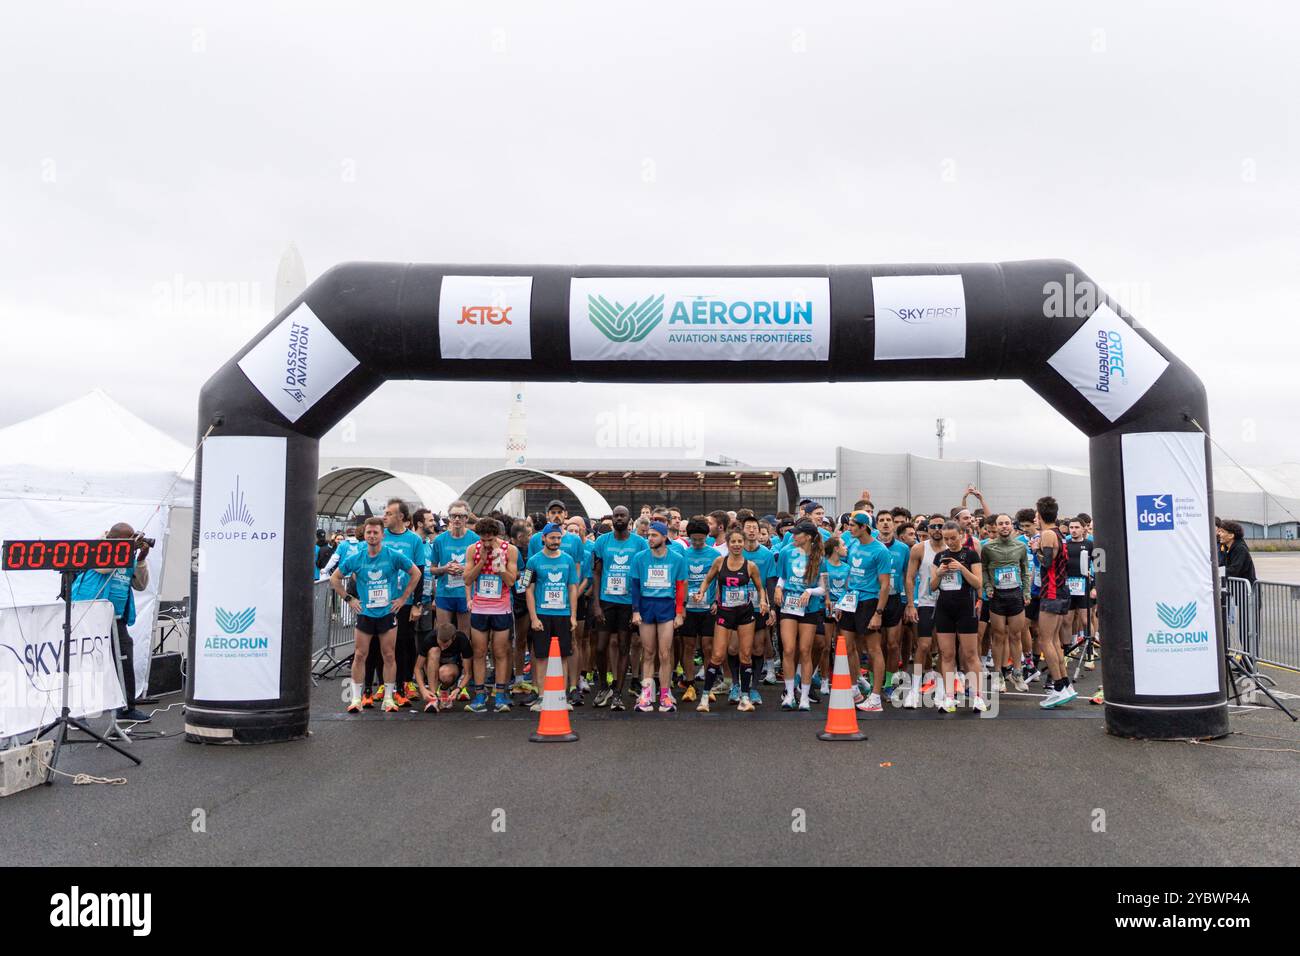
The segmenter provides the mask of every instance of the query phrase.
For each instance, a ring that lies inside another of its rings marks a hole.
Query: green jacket
[[[1019,578],[1025,601],[1030,600],[1032,573],[1029,561],[1027,545],[1013,537],[1003,544],[999,538],[994,537],[981,545],[981,556],[983,587],[984,594],[988,597],[995,589],[994,568],[1010,565],[1019,566]]]

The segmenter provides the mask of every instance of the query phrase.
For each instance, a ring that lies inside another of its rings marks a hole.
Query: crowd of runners
[[[1092,670],[1098,642],[1092,522],[1088,514],[1063,517],[1051,496],[1014,512],[991,510],[978,489],[968,486],[958,506],[930,514],[877,509],[865,494],[848,513],[829,517],[817,502],[802,501],[795,512],[760,516],[743,510],[685,517],[676,508],[641,506],[638,516],[621,504],[594,524],[552,500],[544,516],[473,515],[463,500],[452,503],[444,519],[397,499],[339,540],[321,573],[356,615],[355,646],[346,709],[507,711],[518,705],[538,709],[552,639],[558,640],[569,706],[671,712],[680,705],[706,712],[726,703],[745,713],[764,705],[763,687],[777,688],[782,711],[809,711],[828,691],[837,638],[845,640],[858,710],[877,713],[885,707],[988,710],[991,693],[1039,694],[1041,708],[1060,708],[1078,697],[1067,669],[1068,654]]]

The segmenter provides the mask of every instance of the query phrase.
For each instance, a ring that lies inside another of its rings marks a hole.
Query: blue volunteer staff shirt
[[[552,558],[542,550],[528,559],[526,568],[533,573],[530,585],[534,590],[535,612],[540,616],[571,616],[571,607],[569,599],[569,585],[577,585],[580,579],[577,567],[570,555],[562,551]]]
[[[884,574],[894,575],[892,552],[877,540],[873,538],[867,546],[855,539],[848,545],[848,562],[850,566],[848,588],[856,592],[860,599],[871,599],[880,596],[879,575]]]
[[[629,579],[633,558],[641,552],[650,549],[647,540],[631,532],[626,540],[619,541],[612,531],[603,534],[598,538],[593,549],[593,559],[602,562],[599,599],[602,603],[625,604],[630,605],[632,601]]]
[[[385,529],[383,541],[383,546],[394,550],[407,559],[407,567],[412,564],[422,569],[426,562],[426,554],[427,550],[423,540],[418,533],[409,530],[396,535]],[[403,570],[398,588],[398,594],[405,588],[407,581],[407,572]],[[417,597],[413,594],[407,606],[417,603]]]
[[[687,573],[687,597],[685,609],[692,612],[709,611],[716,596],[716,580],[710,583],[703,603],[695,603],[691,597],[703,583],[714,562],[720,556],[716,548],[706,545],[702,548],[687,547],[682,553],[686,563]]]
[[[581,564],[584,550],[584,542],[582,537],[572,532],[564,532],[559,550],[572,558],[576,565]],[[527,553],[531,555],[540,554],[545,550],[541,532],[536,532],[529,538]]]
[[[432,565],[443,566],[455,562],[464,566],[468,564],[467,555],[472,545],[480,540],[478,533],[468,529],[460,538],[453,537],[450,531],[444,531],[437,536],[430,547]],[[454,576],[448,573],[439,576],[437,586],[436,596],[444,598],[465,598],[463,574]]]
[[[135,562],[131,568],[119,568],[105,574],[92,570],[83,571],[74,579],[71,595],[73,601],[109,600],[113,605],[115,618],[122,618],[129,627],[135,623],[136,609],[131,584],[135,571]]]
[[[656,556],[648,546],[633,557],[629,580],[633,593],[633,603],[639,605],[637,598],[675,598],[677,582],[687,581],[687,562],[680,549],[666,548],[663,556]],[[716,559],[716,552],[710,549]]]
[[[891,596],[898,595],[901,602],[905,600],[905,578],[910,556],[910,548],[896,537],[890,544],[885,546],[891,555],[892,565]]]
[[[797,598],[806,590],[819,585],[817,578],[810,584],[805,581],[808,563],[808,555],[795,545],[781,551],[779,562],[779,577],[784,580],[783,597],[787,603],[792,597]],[[824,597],[817,595],[812,595],[805,609],[805,613],[812,614],[824,608]],[[827,563],[823,560],[819,567],[819,575],[825,571]]]
[[[401,551],[384,544],[377,555],[371,557],[368,547],[351,554],[340,563],[339,572],[344,577],[356,574],[358,597],[362,605],[361,614],[370,617],[382,618],[390,613],[391,603],[401,596],[408,579],[407,571],[412,563]]]

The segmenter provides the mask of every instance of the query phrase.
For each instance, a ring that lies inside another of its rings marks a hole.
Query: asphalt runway
[[[578,743],[539,745],[527,741],[537,716],[520,709],[502,715],[340,714],[339,683],[326,681],[316,690],[311,736],[306,741],[258,747],[199,746],[175,737],[135,742],[146,763],[137,768],[110,751],[80,745],[67,751],[61,769],[127,778],[126,786],[72,785],[67,779],[0,800],[0,864],[320,865],[643,864],[1210,865],[1293,864],[1300,860],[1299,730],[1274,709],[1234,709],[1233,735],[1214,745],[1120,740],[1104,734],[1101,708],[1081,698],[1064,711],[1042,712],[1033,698],[1004,698],[997,718],[888,710],[862,720],[865,743],[824,743],[815,739],[826,713],[783,714],[769,703],[752,716],[721,706],[714,714],[612,714],[587,707],[573,713]],[[182,723],[179,705],[156,718],[150,729],[179,733]],[[1300,692],[1296,676],[1277,672],[1290,692]],[[1098,677],[1086,674],[1081,686],[1090,693]]]

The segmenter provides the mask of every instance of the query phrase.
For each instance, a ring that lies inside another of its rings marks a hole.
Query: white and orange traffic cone
[[[565,673],[561,658],[558,637],[552,637],[549,651],[538,730],[528,738],[533,742],[572,742],[578,740],[578,736],[571,730],[568,707],[565,694]]]
[[[838,636],[825,731],[818,734],[818,739],[825,741],[864,741],[868,738],[859,730],[852,692],[852,684],[849,673],[846,646],[844,636]]]

